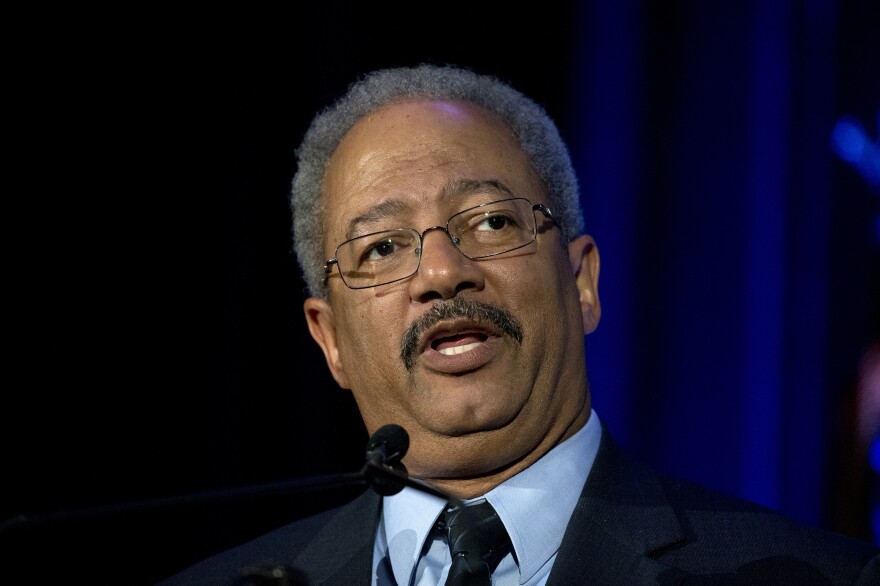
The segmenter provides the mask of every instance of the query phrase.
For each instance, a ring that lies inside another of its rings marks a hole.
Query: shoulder
[[[779,583],[817,584],[821,583],[880,583],[880,550],[872,544],[828,531],[805,525],[775,511],[744,500],[728,496],[682,480],[660,477],[676,516],[685,531],[682,542],[664,552],[662,558],[667,564],[689,568],[691,572],[715,574],[719,577],[732,578],[749,582],[764,582],[775,576]],[[870,575],[874,577],[866,582],[859,581]]]
[[[208,558],[161,582],[157,586],[238,584],[243,575],[251,574],[258,575],[266,571],[285,572],[289,579],[289,583],[302,583],[311,573],[310,564],[325,565],[322,556],[349,556],[368,545],[371,551],[381,499],[372,491],[367,491],[348,503],[299,520],[279,528],[241,545]]]
[[[599,453],[583,493],[579,521],[583,536],[589,529],[603,537],[584,539],[599,541],[606,558],[621,560],[650,560],[650,573],[655,576],[685,576],[717,583],[880,584],[880,550],[872,544],[802,524],[765,507],[660,473],[634,458],[619,447],[605,429]]]

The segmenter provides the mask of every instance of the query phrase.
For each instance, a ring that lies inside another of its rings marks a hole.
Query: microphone
[[[396,424],[387,424],[376,431],[370,438],[367,445],[366,462],[361,472],[372,489],[384,497],[396,494],[408,486],[446,500],[449,505],[455,507],[463,506],[461,501],[456,497],[440,490],[424,481],[410,477],[406,468],[401,460],[408,450],[409,446],[409,436],[404,428]]]
[[[403,427],[395,424],[389,424],[382,427],[371,436],[367,445],[366,460],[374,464],[401,468],[405,471],[401,460],[408,450],[409,446],[409,435]]]
[[[396,424],[386,424],[372,434],[367,444],[365,462],[358,476],[379,495],[388,496],[399,493],[407,485],[441,498],[446,499],[448,505],[458,508],[462,506],[461,501],[455,497],[444,493],[425,482],[410,478],[402,460],[409,448],[409,436],[404,428]],[[241,570],[242,576],[235,586],[291,586],[305,582],[305,577],[289,566],[269,564]]]
[[[408,472],[401,461],[409,447],[409,435],[403,427],[395,424],[388,424],[377,430],[370,438],[367,445],[366,460],[362,472],[367,483],[378,493],[383,496],[388,496],[398,493],[406,486],[408,479]]]

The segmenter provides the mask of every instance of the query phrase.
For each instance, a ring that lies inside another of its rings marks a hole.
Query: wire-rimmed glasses
[[[342,243],[336,249],[334,258],[328,259],[323,267],[328,278],[335,263],[345,285],[354,290],[384,285],[407,278],[418,271],[425,233],[435,230],[444,231],[463,255],[471,259],[480,259],[499,255],[526,246],[536,239],[537,227],[534,212],[539,211],[553,222],[552,211],[543,204],[532,204],[527,198],[510,198],[486,203],[460,211],[450,217],[445,226],[432,226],[421,232],[411,228],[390,229],[356,237]]]

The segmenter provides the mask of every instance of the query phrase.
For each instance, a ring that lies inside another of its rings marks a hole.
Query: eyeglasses
[[[460,211],[450,217],[445,226],[432,226],[422,232],[409,228],[385,230],[347,240],[336,248],[335,257],[325,262],[325,284],[335,264],[345,285],[352,289],[363,289],[387,284],[407,278],[419,270],[424,237],[429,231],[438,230],[444,231],[463,255],[470,259],[478,259],[492,257],[524,247],[536,239],[537,227],[534,211],[538,211],[555,223],[551,210],[542,204],[533,204],[525,198],[511,198],[486,203]]]

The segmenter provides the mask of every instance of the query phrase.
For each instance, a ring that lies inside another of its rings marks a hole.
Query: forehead
[[[452,184],[491,185],[494,181],[513,193],[539,200],[543,199],[543,187],[533,170],[530,160],[507,125],[497,115],[470,103],[446,100],[412,100],[392,103],[363,118],[348,132],[331,158],[325,177],[323,192],[325,238],[332,242],[345,237],[345,226],[355,217],[370,213],[374,209],[394,210],[401,213],[411,210],[424,210],[441,204],[447,199],[469,194],[448,188]]]

